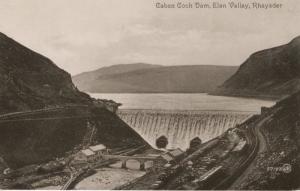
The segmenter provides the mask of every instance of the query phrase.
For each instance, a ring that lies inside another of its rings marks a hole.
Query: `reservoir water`
[[[209,95],[205,93],[193,94],[99,94],[91,93],[90,96],[101,99],[110,99],[123,104],[119,109],[137,109],[170,110],[223,110],[246,111],[259,112],[261,106],[266,106],[268,107],[273,105],[274,101],[263,100],[250,98],[227,97],[225,96],[215,96]]]
[[[170,149],[179,148],[184,150],[188,148],[190,142],[193,138],[198,137],[205,142],[220,135],[228,129],[233,127],[241,123],[254,114],[260,113],[260,108],[263,106],[270,107],[276,103],[271,101],[255,99],[219,96],[215,96],[204,94],[91,94],[92,97],[103,99],[111,99],[122,104],[118,113],[119,117],[135,130],[138,133],[151,145],[155,148],[157,138],[164,135],[168,140],[168,144],[166,148]]]

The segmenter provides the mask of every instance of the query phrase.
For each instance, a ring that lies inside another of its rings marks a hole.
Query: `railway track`
[[[249,128],[245,128],[245,138],[248,146],[248,150],[245,154],[246,156],[240,158],[235,164],[235,168],[230,171],[222,166],[217,166],[220,170],[212,173],[205,174],[198,179],[199,180],[197,183],[196,179],[192,182],[186,184],[181,187],[177,188],[183,189],[200,190],[198,189],[213,190],[222,190],[229,189],[230,187],[241,175],[249,166],[256,157],[260,147],[260,142],[258,134],[259,120],[258,122],[256,117],[251,119],[251,123],[253,122],[255,125]],[[239,127],[246,127],[250,123],[245,123]],[[215,168],[215,167],[210,170]]]
[[[259,139],[257,135],[256,128],[257,127],[250,127],[249,129],[248,127],[249,135],[247,138],[247,142],[249,142],[249,149],[250,151],[248,157],[240,162],[238,162],[239,166],[236,170],[223,180],[219,183],[211,188],[213,190],[224,190],[229,188],[234,182],[234,181],[238,179],[239,177],[246,169],[251,163],[257,155],[259,148]]]
[[[166,174],[166,176],[163,181],[159,181],[160,183],[153,189],[157,189],[161,190],[166,189],[166,190],[171,189],[179,189],[177,188],[169,188],[168,186],[173,183],[174,179],[182,173],[181,171],[188,162],[189,161],[191,161],[197,158],[213,148],[219,143],[220,138],[218,137],[216,137],[208,142],[204,143],[198,150],[194,152],[190,155],[185,158],[176,165],[171,166],[162,173],[160,174]],[[166,173],[166,171],[169,171],[169,173]]]
[[[73,174],[71,173],[69,180],[62,186],[61,190],[68,190],[70,186],[75,179]]]
[[[257,120],[258,120],[257,116],[254,116],[254,117],[250,119],[252,124],[254,124],[254,126],[252,126],[246,129],[245,128],[246,134],[246,141],[248,145],[248,147],[247,156],[242,158],[234,164],[239,166],[232,172],[228,175],[219,175],[222,177],[226,177],[221,180],[219,178],[208,184],[211,185],[204,189],[217,190],[224,190],[229,188],[239,177],[247,168],[252,162],[257,155],[259,148],[259,138],[256,131],[256,127],[255,126],[258,122]],[[188,189],[203,189],[201,185],[198,185],[194,184],[195,187],[191,187]],[[189,155],[183,162],[184,163],[192,158],[194,158],[193,155]],[[250,124],[246,122],[245,122],[239,127],[245,127]],[[168,181],[162,184],[159,188],[160,189],[165,188],[164,186]],[[199,155],[196,151],[194,155]]]
[[[9,122],[28,121],[39,121],[54,120],[66,120],[77,119],[81,119],[90,118],[90,116],[75,116],[73,117],[50,117],[46,118],[48,117],[42,118],[34,118],[18,119],[13,119],[9,120],[11,119],[0,120],[0,123]]]
[[[62,106],[53,108],[48,108],[33,110],[28,111],[16,112],[8,113],[0,115],[0,120],[4,120],[11,117],[20,117],[32,114],[38,114],[46,112],[53,112],[63,110],[74,108],[86,108],[89,106],[87,105],[64,105],[66,106]]]

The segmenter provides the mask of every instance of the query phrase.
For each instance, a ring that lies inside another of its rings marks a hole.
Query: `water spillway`
[[[190,111],[176,110],[141,110],[129,109],[125,110],[119,110],[118,113],[119,117],[135,130],[138,133],[151,145],[156,148],[156,139],[162,136],[167,137],[168,141],[167,149],[180,148],[184,150],[188,148],[191,140],[198,136],[203,142],[205,142],[220,135],[228,129],[231,128],[240,123],[252,115],[252,112],[226,111],[208,111],[194,110]]]

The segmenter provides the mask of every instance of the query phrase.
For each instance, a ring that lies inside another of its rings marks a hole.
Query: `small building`
[[[118,109],[122,104],[120,103],[118,103],[112,100],[100,99],[93,99],[93,101],[94,105],[98,108],[105,108],[113,113],[116,113]]]
[[[89,149],[84,149],[86,150],[82,150],[81,153],[88,158],[93,156],[94,155],[96,154],[91,150]]]
[[[97,144],[99,145],[90,146],[89,149],[95,153],[99,155],[100,153],[100,155],[103,154],[108,154],[108,150],[106,146],[102,144]]]
[[[6,175],[12,172],[13,171],[9,168],[7,168],[3,170],[3,174]]]
[[[91,150],[89,149],[86,149],[82,150],[77,153],[76,154],[74,158],[71,162],[70,165],[73,166],[77,166],[79,167],[97,159],[97,155]]]
[[[161,155],[162,156],[160,157],[168,163],[172,162],[174,160],[174,156],[173,158],[169,153],[165,153]]]
[[[76,160],[87,161],[93,159],[95,156],[95,152],[91,151],[93,150],[88,149],[84,149],[84,150],[79,151],[76,156],[75,159]]]
[[[244,150],[245,146],[246,148],[247,143],[244,139],[243,141],[241,141],[236,145],[232,151],[234,152],[238,152]]]
[[[190,159],[187,163],[188,166],[192,166],[194,164]]]
[[[111,100],[105,100],[105,105],[107,109],[113,113],[115,113],[119,110],[118,109],[122,104],[121,103],[117,103]]]
[[[182,158],[184,154],[184,150],[183,152],[180,148],[176,148],[178,149],[175,149],[171,151],[169,151],[169,155],[170,155],[175,159],[177,160]]]
[[[165,153],[159,156],[162,158],[162,159],[168,163],[175,163],[177,161],[182,159],[184,155],[184,153],[181,149],[177,148],[179,149],[175,149],[171,151]]]
[[[147,156],[152,157],[158,157],[162,155],[158,154],[153,154],[149,153],[151,154],[147,154]],[[142,156],[144,156],[143,154]]]

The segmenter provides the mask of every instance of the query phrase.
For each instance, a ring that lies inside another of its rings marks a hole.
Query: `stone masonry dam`
[[[254,112],[236,111],[221,111],[217,110],[213,111],[193,110],[151,110],[129,109],[122,109],[118,111],[118,116],[138,133],[152,146],[156,149],[156,141],[159,137],[163,136],[167,137],[168,141],[167,149],[178,148],[185,150],[189,147],[190,141],[196,137],[199,137],[203,143],[220,135],[228,129],[233,127],[236,125],[241,123],[252,115],[254,114]]]

